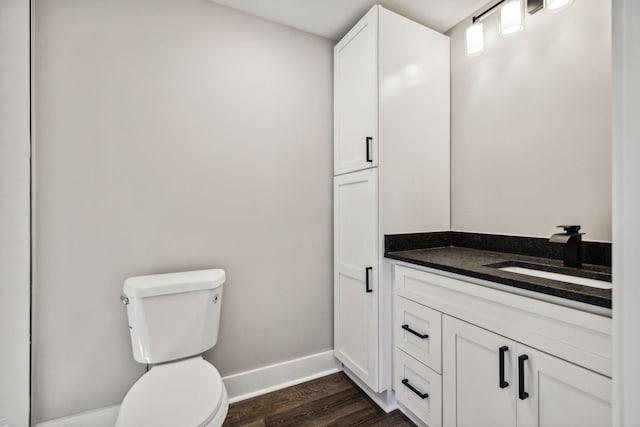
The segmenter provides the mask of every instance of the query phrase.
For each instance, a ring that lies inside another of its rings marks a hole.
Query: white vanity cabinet
[[[394,388],[401,408],[427,426],[468,427],[555,427],[582,426],[603,427],[611,425],[611,319],[606,317],[506,292],[466,281],[462,278],[444,275],[427,268],[413,268],[401,262],[394,265],[395,304],[396,318],[394,323],[395,369]],[[421,372],[425,370],[431,375],[429,396],[422,400],[432,400],[429,413],[415,403],[427,384],[420,378],[411,378],[411,372]],[[429,329],[441,325],[440,334],[430,333],[422,341],[433,340],[429,344],[415,345],[407,350],[407,333],[417,339],[426,335],[425,318],[431,318]],[[408,306],[411,313],[426,313],[412,321],[418,335],[406,331],[412,315],[405,315]],[[441,349],[441,365],[438,358],[417,348]],[[441,417],[435,416],[435,402],[442,402]],[[413,366],[412,371],[407,371],[404,366]]]
[[[547,426],[604,427],[611,424],[611,379],[581,367],[473,325],[445,315],[443,321],[443,392],[445,425],[461,427],[491,426],[500,427],[537,427]]]
[[[334,352],[345,368],[370,395],[385,392],[387,408],[393,406],[392,381],[392,300],[390,263],[384,259],[384,234],[450,230],[449,215],[449,38],[379,6],[374,6],[344,37],[334,48]]]

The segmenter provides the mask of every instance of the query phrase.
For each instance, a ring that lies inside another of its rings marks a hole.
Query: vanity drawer
[[[441,330],[442,314],[437,311],[399,296],[396,299],[395,315],[396,317],[394,334],[395,338],[395,345],[400,349],[426,365],[435,371],[441,374],[441,345],[442,341]]]
[[[394,354],[394,387],[397,401],[412,412],[417,417],[430,427],[440,427],[442,423],[442,387],[441,376],[401,350],[396,348]]]

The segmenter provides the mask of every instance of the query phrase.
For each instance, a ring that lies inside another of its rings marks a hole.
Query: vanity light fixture
[[[500,18],[499,31],[502,36],[506,36],[514,34],[523,30],[524,28],[524,20],[522,0],[507,0],[500,10]]]
[[[465,32],[467,56],[477,56],[486,50],[484,39],[484,27],[480,20],[495,11],[498,6],[504,4],[500,10],[500,20],[499,31],[502,36],[514,34],[524,29],[524,0],[500,0],[480,14],[472,17],[472,25],[467,28]],[[533,14],[544,8],[545,11],[552,12],[561,10],[573,3],[573,0],[526,0],[528,14]]]

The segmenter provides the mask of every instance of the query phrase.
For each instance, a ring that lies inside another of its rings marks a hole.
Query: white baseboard
[[[114,427],[117,418],[120,405],[111,406],[88,411],[57,419],[36,424],[36,427]]]
[[[236,402],[284,388],[334,373],[342,370],[341,366],[335,357],[332,350],[316,354],[232,375],[223,378],[229,397],[230,404]]]
[[[281,389],[340,371],[342,367],[334,357],[333,350],[315,354],[228,376],[223,378],[229,397],[229,402],[233,403]],[[113,427],[118,415],[119,405],[115,405],[85,412],[37,424],[36,427]]]

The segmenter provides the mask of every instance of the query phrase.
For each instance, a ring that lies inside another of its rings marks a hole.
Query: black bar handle
[[[518,357],[519,385],[519,399],[524,400],[528,398],[529,394],[525,390],[525,381],[524,362],[529,359],[527,355],[521,355]]]
[[[417,395],[422,399],[428,398],[429,397],[428,393],[423,393],[418,390],[412,386],[409,382],[409,380],[405,378],[405,379],[402,380],[402,384],[404,385]]]
[[[505,354],[508,350],[508,346],[503,346],[499,348],[499,386],[501,389],[505,388],[509,386],[509,384],[505,379]]]
[[[366,137],[366,161],[369,162],[373,163],[373,159],[371,157],[371,147],[373,138],[371,137]]]
[[[366,267],[365,272],[366,288],[366,292],[368,293],[372,293],[373,291],[370,286],[370,281],[369,276],[370,278],[370,272],[372,271],[373,267]]]
[[[425,339],[429,337],[429,335],[427,334],[421,334],[418,332],[410,328],[408,324],[404,324],[403,326],[402,324],[402,329],[403,329],[422,339]]]

